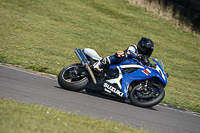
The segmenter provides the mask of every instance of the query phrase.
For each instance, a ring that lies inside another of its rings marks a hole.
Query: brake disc
[[[146,89],[148,90],[142,89],[143,90],[139,89],[141,90],[136,92],[136,93],[139,98],[144,98],[142,99],[147,98],[149,98],[153,96],[155,93],[156,95],[156,88],[152,87],[150,88]]]

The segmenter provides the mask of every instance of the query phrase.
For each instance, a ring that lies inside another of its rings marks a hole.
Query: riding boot
[[[100,72],[104,70],[102,69],[105,67],[107,67],[108,63],[109,63],[107,58],[107,57],[100,60],[93,64],[93,69]]]

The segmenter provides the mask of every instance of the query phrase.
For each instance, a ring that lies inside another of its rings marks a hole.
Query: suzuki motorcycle
[[[102,70],[101,72],[95,70],[92,66],[94,63],[102,59],[94,49],[86,48],[82,50],[76,47],[75,52],[81,63],[72,64],[62,69],[58,77],[58,82],[60,86],[64,89],[75,91],[80,91],[85,89],[88,93],[89,92],[97,93],[110,96],[115,97],[121,100],[128,100],[134,105],[142,107],[151,107],[156,105],[162,101],[165,95],[165,91],[164,88],[167,83],[168,73],[164,73],[164,67],[163,62],[159,59],[151,59],[156,63],[155,68],[153,68],[143,65],[136,59],[127,59],[123,61],[118,64],[110,65]]]

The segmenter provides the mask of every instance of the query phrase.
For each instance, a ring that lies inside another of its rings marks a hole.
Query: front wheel
[[[138,89],[142,87],[141,83],[133,88],[129,94],[129,98],[131,103],[134,105],[142,107],[151,107],[156,105],[162,101],[165,95],[165,93],[164,88],[160,85],[154,83],[153,82],[152,87],[145,91],[143,90]]]
[[[86,85],[88,81],[88,78],[84,75],[79,74],[77,70],[80,69],[84,69],[84,67],[80,64],[74,64],[70,65],[62,69],[58,76],[58,82],[60,86],[64,89],[75,91],[79,91],[83,89]]]

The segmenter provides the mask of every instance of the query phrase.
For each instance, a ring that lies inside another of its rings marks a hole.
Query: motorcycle
[[[163,99],[165,95],[165,91],[164,88],[167,83],[168,73],[164,73],[164,66],[162,60],[158,59],[151,59],[156,63],[155,68],[153,68],[143,65],[136,59],[127,59],[123,61],[118,64],[111,65],[104,69],[100,72],[95,70],[91,65],[103,58],[98,55],[96,51],[90,48],[86,48],[82,50],[76,47],[75,52],[81,63],[72,64],[62,69],[58,76],[58,82],[60,86],[64,89],[75,91],[80,91],[85,89],[88,92],[97,93],[105,95],[114,97],[121,100],[128,100],[134,105],[141,107],[151,107],[156,105],[160,103]]]

